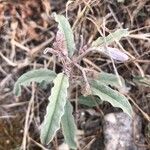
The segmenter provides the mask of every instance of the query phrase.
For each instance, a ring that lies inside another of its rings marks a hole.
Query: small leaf
[[[101,46],[99,47],[104,46],[105,46],[110,44],[116,40],[117,41],[118,41],[123,37],[125,37],[129,35],[129,33],[127,29],[119,29],[117,30],[113,33],[110,34],[106,37],[100,37],[97,39],[92,43],[92,47],[96,47]]]
[[[36,70],[32,70],[26,73],[19,77],[19,78],[15,84],[14,86],[14,90],[13,91],[16,96],[20,96],[21,94],[21,86],[26,86],[31,85],[29,84],[33,81],[40,83],[43,81],[45,81],[49,83],[50,82],[56,77],[56,73],[50,70],[46,69],[34,69]]]
[[[146,87],[150,87],[150,76],[148,75],[147,75],[144,77],[138,76],[134,77],[133,81],[138,84],[142,85]]]
[[[104,54],[110,57],[115,60],[122,62],[127,61],[129,58],[126,54],[119,50],[119,49],[106,46],[107,47],[97,47],[98,50]]]
[[[124,3],[126,1],[124,0],[117,0],[118,3]]]
[[[66,45],[68,52],[70,58],[73,54],[75,50],[75,46],[74,37],[71,27],[67,19],[62,15],[58,15],[55,13],[54,12],[55,21],[58,22],[58,26],[59,30],[63,35],[64,33],[64,37],[66,42]]]
[[[49,101],[50,101],[47,107],[46,116],[45,114],[44,120],[41,126],[41,136],[40,134],[41,143],[48,145],[52,140],[55,135],[56,131],[59,130],[60,126],[61,119],[64,113],[64,108],[66,103],[67,95],[67,88],[69,87],[69,83],[68,78],[65,74],[61,73],[57,75],[57,76],[54,80],[54,86],[51,91],[51,96],[49,97]]]
[[[92,95],[91,95],[84,97],[85,96],[80,96],[79,99],[79,103],[85,105],[89,107],[94,107],[100,105],[98,104],[102,104],[102,102],[99,98]]]
[[[119,89],[121,86],[119,83],[118,78],[115,74],[103,72],[100,72],[96,78],[97,79],[93,79],[100,83],[102,83],[106,85],[110,85],[114,87]],[[119,77],[121,81],[123,89],[124,88],[126,87],[124,79],[120,76]],[[91,80],[93,80],[92,78]]]
[[[62,129],[65,140],[65,141],[69,146],[69,148],[73,149],[77,149],[77,146],[75,138],[76,138],[76,131],[77,129],[74,118],[72,114],[73,110],[72,106],[68,100],[65,106],[65,112],[63,116],[62,117],[61,123],[62,125]]]
[[[93,81],[91,85],[92,94],[95,95],[99,96],[101,100],[110,102],[114,107],[118,107],[120,108],[131,117],[132,115],[132,108],[126,97],[117,91],[112,89],[109,87],[101,83],[101,85],[98,81],[98,83],[95,81]]]

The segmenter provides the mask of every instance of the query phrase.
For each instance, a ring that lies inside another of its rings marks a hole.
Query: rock
[[[63,143],[58,147],[58,150],[69,150],[69,148],[67,144]]]
[[[104,118],[103,128],[104,132],[104,140],[105,150],[145,150],[144,146],[140,148],[140,147],[136,145],[134,141],[136,141],[136,143],[143,144],[144,144],[144,142],[141,134],[141,130],[142,126],[140,117],[136,115],[134,118],[135,119],[132,119],[127,115],[124,113],[113,113],[106,115]]]

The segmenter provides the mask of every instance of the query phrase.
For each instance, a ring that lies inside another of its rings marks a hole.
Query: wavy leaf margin
[[[29,86],[31,82],[36,81],[34,82],[41,83],[43,81],[45,81],[49,83],[50,82],[56,77],[56,73],[55,72],[48,69],[46,69],[40,68],[42,69],[37,69],[29,71],[30,72],[25,73],[21,76],[19,77],[14,86],[13,92],[16,96],[20,96],[21,94],[21,86]]]
[[[66,18],[62,15],[58,15],[55,13],[53,14],[56,22],[58,22],[58,28],[64,35],[66,43],[66,45],[68,52],[69,57],[73,57],[71,56],[73,55],[76,48],[75,47],[74,37],[73,32],[71,28],[70,24],[67,19],[68,18]]]
[[[76,136],[76,131],[77,129],[74,118],[72,114],[73,110],[72,106],[68,100],[65,106],[65,112],[63,116],[62,117],[61,121],[62,129],[65,140],[65,141],[69,146],[69,148],[73,149],[77,149]]]
[[[115,107],[119,107],[120,108],[127,114],[131,117],[132,117],[133,111],[131,106],[127,98],[122,94],[115,90],[114,90],[107,86],[103,84],[101,84],[95,81],[93,81],[91,85],[92,94],[95,95],[97,95],[102,101],[106,101],[110,103]]]
[[[41,126],[41,133],[40,135],[41,143],[44,144],[48,145],[52,140],[55,135],[57,130],[59,130],[60,126],[61,119],[64,113],[64,108],[66,103],[67,97],[67,89],[69,86],[69,81],[67,76],[63,73],[59,73],[55,79],[54,80],[54,86],[51,91],[51,96],[50,94],[49,101],[50,101],[47,107],[46,114],[44,118],[44,120]]]

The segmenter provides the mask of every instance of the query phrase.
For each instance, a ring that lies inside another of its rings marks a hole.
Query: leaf
[[[150,76],[148,75],[147,75],[144,77],[138,76],[134,77],[133,81],[138,84],[142,85],[146,87],[150,87]]]
[[[13,91],[16,96],[20,96],[21,94],[21,86],[26,86],[31,85],[29,84],[33,81],[40,83],[43,81],[50,82],[56,77],[56,73],[50,70],[46,69],[34,69],[36,70],[32,70],[26,73],[19,77],[17,81],[14,86],[14,90]]]
[[[97,47],[97,50],[110,57],[115,60],[122,62],[127,61],[129,59],[128,55],[127,55],[121,51],[119,49],[106,46],[104,47]]]
[[[76,48],[75,47],[74,36],[70,25],[67,19],[62,15],[58,15],[55,13],[54,12],[55,21],[58,22],[58,27],[60,31],[60,32],[64,34],[64,36],[66,43],[66,45],[68,52],[70,58],[73,54]]]
[[[119,89],[120,87],[121,89],[121,84],[120,86],[118,78],[115,74],[103,72],[100,72],[96,78],[97,79],[93,79],[97,82],[102,83],[106,85],[110,85]],[[126,87],[124,79],[120,76],[119,77],[121,81],[123,89],[124,88]],[[94,80],[92,79],[91,79],[92,81]]]
[[[92,94],[95,95],[99,96],[102,101],[107,101],[111,103],[114,107],[118,107],[120,108],[131,117],[132,115],[132,108],[126,97],[117,91],[112,89],[109,87],[101,83],[94,81],[93,81],[91,85]]]
[[[102,104],[102,101],[97,97],[91,95],[87,96],[86,97],[84,96],[80,96],[79,99],[79,103],[85,105],[89,107],[94,107],[100,105],[98,104]]]
[[[61,121],[63,134],[66,142],[69,146],[69,148],[73,149],[77,149],[77,146],[75,138],[76,138],[76,131],[77,129],[74,118],[72,114],[73,110],[72,106],[68,100],[65,106],[65,112],[63,116],[62,117]]]
[[[129,35],[129,33],[127,29],[117,29],[116,31],[110,34],[106,37],[100,37],[97,39],[92,43],[92,47],[105,46],[110,44],[116,40],[117,41],[118,41],[123,37],[125,37]]]
[[[67,95],[67,88],[69,87],[69,83],[68,78],[65,74],[61,73],[60,72],[54,80],[54,86],[51,91],[51,96],[49,97],[49,101],[50,101],[47,107],[46,116],[45,114],[44,120],[41,126],[41,133],[40,135],[41,143],[48,145],[52,140],[55,135],[56,131],[59,130],[60,126],[61,119],[64,113],[64,108],[66,103]]]
[[[117,0],[118,3],[124,3],[126,1],[124,0]]]

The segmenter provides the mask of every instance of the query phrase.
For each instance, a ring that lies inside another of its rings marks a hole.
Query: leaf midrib
[[[56,98],[57,98],[55,105],[55,108],[52,115],[52,119],[51,120],[53,120],[54,116],[54,112],[55,112],[58,99],[58,98],[60,94],[60,90],[62,86],[62,82],[64,78],[64,74],[63,74],[60,84],[59,89],[57,93],[58,93]],[[52,121],[51,121],[49,127],[48,126],[48,131],[49,131],[52,124]],[[48,140],[48,135],[47,133],[45,141],[47,138]],[[44,142],[47,143],[49,142]]]
[[[123,103],[126,105],[124,106],[123,104],[116,100],[117,99],[109,95],[102,91],[101,91],[98,89],[94,87],[93,87],[96,92],[97,93],[93,95],[95,95],[99,96],[101,99],[101,95],[100,94],[96,94],[100,92],[99,91],[104,94],[107,96],[105,97],[110,97],[111,101],[114,99],[115,100],[115,104],[116,103],[119,105],[114,107],[118,107],[120,108],[125,112],[128,114],[130,114],[128,112],[132,113],[130,109],[131,108],[127,109],[129,107],[125,104],[127,103]],[[107,101],[110,102],[108,100],[102,99],[103,101]],[[118,106],[123,106],[123,108],[121,107]],[[114,106],[112,103],[114,102],[111,103],[112,105]],[[94,91],[93,93],[95,93]],[[127,106],[127,107],[126,108],[126,106]]]

